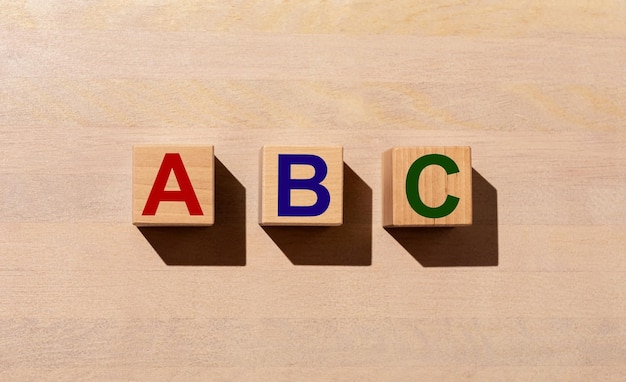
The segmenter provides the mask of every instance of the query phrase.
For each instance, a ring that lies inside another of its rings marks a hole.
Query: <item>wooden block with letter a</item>
[[[259,224],[264,225],[336,226],[341,225],[343,221],[343,148],[339,146],[324,147],[320,146],[313,147],[297,146],[264,146],[261,150],[260,179]]]
[[[420,227],[472,225],[472,180],[471,151],[470,147],[395,147],[383,153],[383,226],[388,227]]]
[[[158,145],[141,145],[133,147],[133,224],[140,226],[208,226],[214,224],[214,155],[213,146],[182,145],[178,146]]]

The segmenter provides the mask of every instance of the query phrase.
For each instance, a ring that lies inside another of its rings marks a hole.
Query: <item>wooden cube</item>
[[[343,221],[343,147],[332,147],[274,146],[265,146],[261,149],[260,158],[260,178],[259,225],[270,225],[331,226],[341,225]]]
[[[471,151],[470,147],[395,147],[383,153],[383,225],[387,227],[459,226],[472,224],[472,180]]]
[[[142,145],[133,147],[133,224],[140,226],[208,226],[214,224],[214,155],[213,146],[187,145],[183,146],[155,145]]]

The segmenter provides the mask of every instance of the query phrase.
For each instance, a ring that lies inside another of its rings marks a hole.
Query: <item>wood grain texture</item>
[[[0,1],[0,374],[0,380],[390,380],[522,380],[626,380],[626,168],[626,7],[620,1],[380,2],[228,2],[176,0],[142,2]],[[380,155],[394,146],[472,146],[474,225],[427,232],[383,230]],[[343,146],[348,199],[344,225],[313,231],[298,229],[282,236],[258,226],[259,150],[264,145]],[[141,231],[132,225],[132,146],[140,144],[209,144],[216,150],[216,226],[197,229]]]

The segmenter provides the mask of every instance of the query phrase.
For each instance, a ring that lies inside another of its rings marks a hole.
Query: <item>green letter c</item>
[[[447,216],[454,211],[458,204],[460,199],[458,197],[447,195],[446,199],[442,205],[438,207],[430,207],[424,204],[421,199],[419,193],[419,178],[423,170],[430,165],[437,165],[443,168],[448,175],[458,173],[459,169],[456,163],[450,158],[444,155],[438,154],[428,154],[417,159],[409,168],[406,178],[406,196],[411,207],[420,215],[429,218],[439,218]]]

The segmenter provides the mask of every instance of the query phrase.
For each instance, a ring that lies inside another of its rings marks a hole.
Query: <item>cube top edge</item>
[[[136,144],[138,145],[133,145],[133,150],[145,148],[201,148],[214,148],[214,145],[204,144]]]
[[[419,148],[444,149],[467,149],[471,151],[471,146],[466,145],[446,146],[436,145],[438,146],[420,145],[416,145],[414,146],[395,146],[388,148],[385,152],[396,150],[414,149]]]
[[[340,145],[263,145],[260,150],[271,149],[275,150],[288,149],[306,150],[309,149],[313,150],[316,149],[340,149],[343,151],[344,147]]]

